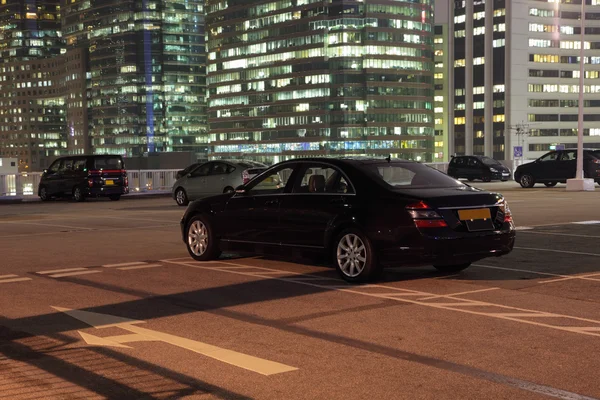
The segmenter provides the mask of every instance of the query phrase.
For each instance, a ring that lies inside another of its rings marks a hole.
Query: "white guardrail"
[[[169,193],[176,179],[177,168],[167,170],[128,170],[127,174],[129,182],[130,194],[148,194]],[[37,197],[37,192],[42,173],[40,172],[33,172],[29,173],[7,174],[0,174],[0,197],[10,196],[21,197]],[[448,163],[439,162],[441,163],[426,163],[430,166],[443,172],[447,172]]]

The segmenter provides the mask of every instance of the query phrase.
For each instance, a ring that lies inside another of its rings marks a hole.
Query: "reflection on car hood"
[[[434,208],[441,207],[469,207],[485,205],[492,205],[502,198],[501,194],[489,192],[484,190],[465,185],[463,186],[444,188],[410,188],[412,189],[400,188],[395,189],[392,191],[417,199],[423,200],[429,205]]]

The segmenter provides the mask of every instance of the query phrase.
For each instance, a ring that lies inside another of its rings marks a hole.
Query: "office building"
[[[249,157],[269,163],[293,157],[360,154],[397,157],[431,162],[434,148],[433,75],[433,0],[392,3],[383,1],[326,3],[307,0],[280,0],[266,3],[255,0],[208,0],[207,4],[209,117],[212,157]]]
[[[548,151],[560,147],[575,147],[577,140],[581,15],[581,0],[540,1],[536,0],[453,1],[454,9],[452,22],[454,37],[454,119],[455,151],[460,154],[483,154],[501,159],[520,159],[521,149],[525,160],[536,158]],[[585,20],[585,78],[584,141],[586,147],[600,148],[600,39],[600,0],[587,0]]]
[[[204,9],[202,0],[63,0],[63,31],[68,51],[84,48],[86,55],[88,84],[87,101],[89,132],[93,154],[119,154],[129,157],[139,157],[156,152],[189,151],[206,158],[207,146],[205,98],[206,94],[204,35]]]
[[[452,48],[451,49],[449,18],[450,3],[446,0],[435,0],[434,19],[435,19],[434,34],[434,118],[435,125],[433,162],[447,162],[450,155],[449,144],[450,131],[451,123],[451,88],[453,69],[450,68],[450,64]]]
[[[66,126],[66,122],[64,83],[68,81],[75,82],[72,70],[70,75],[66,72],[75,65],[65,58],[60,29],[60,6],[58,0],[51,1],[21,0],[19,1],[0,1],[0,157],[10,157],[18,159],[18,168],[22,171],[33,171],[45,168],[49,159],[66,153],[68,141]]]

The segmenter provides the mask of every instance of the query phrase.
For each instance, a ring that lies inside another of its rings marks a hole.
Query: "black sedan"
[[[234,251],[258,253],[284,252],[289,254],[295,250],[317,252],[330,256],[341,276],[352,283],[373,280],[384,266],[429,264],[444,272],[455,272],[466,268],[473,262],[487,257],[504,255],[512,250],[515,238],[514,226],[508,205],[501,195],[473,188],[423,164],[406,161],[371,159],[339,159],[315,158],[286,161],[273,166],[232,193],[205,198],[191,203],[181,221],[182,236],[190,254],[195,260],[206,261],[218,258],[222,251]]]

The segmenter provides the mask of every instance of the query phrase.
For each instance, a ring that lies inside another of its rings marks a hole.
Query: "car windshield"
[[[405,188],[409,189],[418,188],[433,188],[456,187],[466,187],[462,183],[435,169],[425,165],[417,163],[385,163],[367,164],[366,168],[371,175],[391,186],[397,188]]]
[[[502,164],[498,161],[492,158],[488,157],[481,157],[480,159],[485,165],[492,166],[499,165]]]
[[[116,156],[110,157],[98,157],[94,158],[94,169],[123,169],[123,164],[122,160],[120,156]]]

